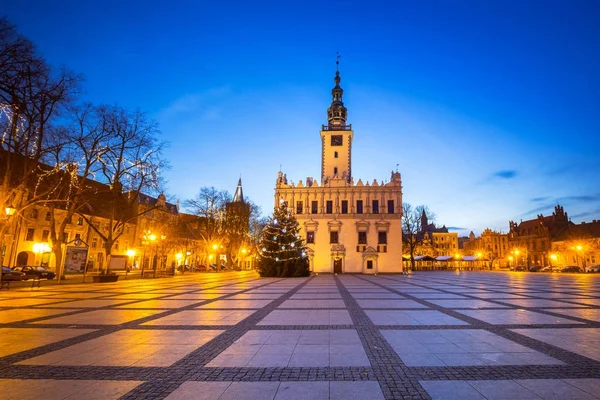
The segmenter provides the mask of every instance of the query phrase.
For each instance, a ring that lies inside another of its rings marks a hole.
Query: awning
[[[454,260],[453,256],[439,256],[435,259],[438,261],[452,261]]]
[[[433,257],[426,255],[421,255],[423,256],[418,256],[414,257],[414,260],[417,261],[435,261],[437,260]]]

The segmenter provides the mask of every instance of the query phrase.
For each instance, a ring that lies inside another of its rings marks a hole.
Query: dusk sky
[[[340,71],[349,121],[354,129],[352,169],[355,181],[388,181],[397,164],[402,175],[404,201],[415,205],[424,204],[437,214],[437,224],[458,228],[460,234],[479,233],[486,227],[508,232],[508,221],[534,218],[539,212],[547,216],[559,202],[575,223],[600,218],[600,1],[371,1],[367,2],[317,1],[100,1],[0,0],[0,11],[37,45],[40,51],[52,65],[63,65],[85,77],[83,100],[141,109],[159,121],[164,140],[172,142],[166,154],[172,168],[164,174],[169,183],[165,194],[182,201],[195,196],[201,186],[213,186],[233,192],[241,173],[245,195],[261,206],[265,215],[272,212],[275,180],[280,166],[291,182],[320,176],[320,128],[325,122],[334,82],[336,51],[341,54]]]

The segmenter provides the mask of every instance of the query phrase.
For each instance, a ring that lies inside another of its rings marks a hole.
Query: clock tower
[[[322,145],[322,167],[321,182],[326,183],[333,179],[339,179],[351,184],[352,177],[351,172],[351,151],[353,135],[352,126],[347,124],[347,110],[342,101],[343,90],[340,86],[341,80],[339,70],[336,70],[336,75],[334,79],[335,86],[332,90],[332,102],[327,111],[328,119],[328,124],[323,126],[320,134]]]

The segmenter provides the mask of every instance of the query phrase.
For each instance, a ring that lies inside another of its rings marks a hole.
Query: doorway
[[[342,272],[342,258],[335,258],[334,261],[334,273],[339,274],[337,273],[341,274]]]

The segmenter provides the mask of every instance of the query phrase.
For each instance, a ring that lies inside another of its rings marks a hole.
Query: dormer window
[[[336,150],[334,153],[334,158],[338,158],[338,153]]]

